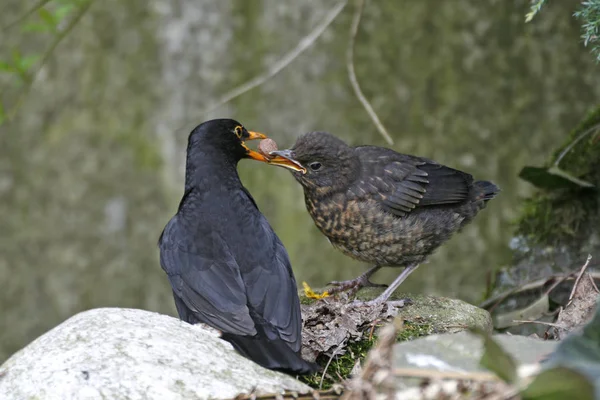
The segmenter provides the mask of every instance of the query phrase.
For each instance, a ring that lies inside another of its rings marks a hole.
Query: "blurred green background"
[[[386,145],[351,89],[346,70],[346,52],[354,5],[351,1],[312,46],[272,79],[213,111],[204,112],[226,92],[267,70],[314,28],[338,2],[331,0],[151,0],[119,1],[55,0],[44,7],[64,14],[53,29],[43,29],[49,17],[37,13],[18,21],[36,1],[2,0],[0,16],[0,60],[19,60],[28,66],[56,43],[56,47],[32,82],[5,68],[0,71],[0,98],[8,116],[0,128],[0,362],[45,331],[81,310],[104,306],[135,307],[176,315],[169,284],[158,262],[157,238],[176,208],[183,189],[184,151],[188,133],[200,122],[217,117],[233,117],[252,130],[264,131],[277,141],[281,148],[291,146],[298,135],[311,130],[328,130],[352,144]],[[474,303],[481,300],[490,273],[511,261],[509,244],[522,199],[532,188],[516,176],[523,166],[541,164],[564,139],[566,134],[600,99],[597,67],[580,40],[581,24],[572,17],[580,1],[555,1],[530,23],[523,22],[530,5],[528,0],[382,0],[368,1],[356,40],[355,69],[363,90],[394,139],[397,151],[425,156],[495,182],[504,190],[466,230],[445,245],[403,285],[404,290],[457,297]],[[314,226],[304,207],[302,191],[287,171],[251,161],[240,162],[241,177],[287,248],[299,283],[305,280],[317,288],[330,280],[352,278],[368,267],[336,252]],[[400,271],[389,269],[376,275],[374,281],[388,282]],[[65,32],[80,10],[86,10],[71,31]]]

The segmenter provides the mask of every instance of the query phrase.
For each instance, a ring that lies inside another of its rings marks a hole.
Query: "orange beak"
[[[246,149],[246,153],[247,157],[255,160],[267,163],[269,162],[268,158],[261,154],[255,151],[248,148],[244,142],[242,142],[242,146]],[[249,136],[246,140],[266,139],[267,137],[266,135],[261,133],[252,131],[248,131]]]
[[[268,162],[271,164],[279,166],[295,171],[300,172],[305,175],[307,169],[303,167],[301,163],[295,160],[293,151],[288,149],[289,150],[279,150],[270,152],[271,157]]]

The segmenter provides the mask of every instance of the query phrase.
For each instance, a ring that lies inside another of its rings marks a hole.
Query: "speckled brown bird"
[[[374,264],[372,268],[357,278],[349,281],[330,283],[336,286],[333,292],[375,285],[369,281],[370,276],[384,266],[404,266],[404,270],[396,279],[372,304],[384,303],[401,283],[437,248],[473,219],[499,191],[496,185],[487,181],[474,181],[471,175],[425,158],[397,153],[390,149],[373,146],[351,147],[338,138],[326,132],[311,132],[299,138],[292,149],[271,152],[271,163],[289,168],[304,190],[306,206],[316,225],[335,247],[352,258]]]

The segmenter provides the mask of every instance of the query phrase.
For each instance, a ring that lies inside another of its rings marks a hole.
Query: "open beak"
[[[294,154],[292,150],[286,149],[288,150],[282,150],[272,151],[268,154],[275,157],[269,159],[268,163],[272,164],[296,171],[305,174],[307,170],[299,162],[294,159]]]
[[[266,138],[268,137],[266,135],[261,133],[252,131],[248,131],[249,135],[247,139],[245,140],[267,139]]]
[[[242,142],[242,146],[246,149],[246,153],[247,157],[255,160],[267,163],[269,162],[269,159],[256,151],[252,150],[246,146],[244,142]],[[248,131],[249,137],[245,140],[250,140],[265,139],[268,137],[261,133],[252,131]]]

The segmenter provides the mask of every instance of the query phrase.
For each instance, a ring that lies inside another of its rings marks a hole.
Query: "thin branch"
[[[24,14],[11,23],[10,23],[1,29],[5,32],[7,31],[20,23],[25,20],[44,6],[52,0],[40,0],[31,8]]]
[[[548,296],[557,286],[566,281],[570,278],[573,279],[575,275],[574,271],[573,273],[572,273],[561,278],[556,280],[544,293],[545,296]]]
[[[323,371],[320,381],[319,386],[319,391],[320,389],[321,391],[324,380],[326,374],[331,362],[341,348],[345,345],[346,341],[346,339],[343,341],[337,346],[335,350],[332,354],[327,363]]]
[[[347,67],[349,78],[356,96],[362,104],[365,109],[381,134],[388,143],[388,144],[393,145],[393,140],[383,125],[369,102],[364,95],[361,89],[357,79],[354,67],[354,47],[358,30],[364,7],[364,0],[358,0],[357,8],[353,18],[350,33],[350,39],[347,51]]]
[[[591,133],[600,129],[600,124],[596,124],[591,127],[583,132],[566,147],[560,154],[555,161],[553,165],[553,166],[558,167],[560,162],[569,151],[582,139],[587,135]]]
[[[438,379],[465,380],[483,382],[488,382],[501,381],[501,379],[495,374],[487,372],[464,372],[450,371],[430,370],[406,368],[394,368],[392,371],[393,375],[401,377],[421,378]]]
[[[486,300],[479,304],[480,308],[488,309],[492,304],[495,307],[510,295],[517,294],[524,292],[541,288],[553,279],[561,279],[568,280],[575,279],[572,272],[568,274],[558,274],[526,283],[519,287],[513,288],[499,294]],[[596,272],[591,272],[590,275],[595,279],[600,279],[600,273]]]
[[[78,12],[71,19],[65,29],[59,32],[50,46],[43,55],[35,71],[30,75],[30,79],[26,81],[25,85],[15,105],[10,111],[7,119],[11,120],[15,117],[23,102],[24,102],[32,87],[36,76],[45,64],[46,64],[53,54],[55,50],[62,41],[74,28],[91,6],[93,0],[89,0],[83,4]]]
[[[582,266],[573,286],[569,299],[565,308],[569,306],[572,301],[577,289],[579,285],[579,283],[587,268],[592,258],[591,254],[588,254],[585,264]]]
[[[565,329],[562,325],[554,323],[542,321],[532,320],[514,320],[511,322],[519,324],[537,324],[556,328]]]
[[[279,60],[272,65],[267,71],[259,75],[226,93],[215,103],[204,110],[205,114],[211,112],[252,89],[263,84],[276,75],[290,64],[302,53],[312,45],[317,40],[343,9],[347,3],[347,0],[341,1],[327,13],[322,22],[318,25],[306,36],[299,42],[295,48],[286,54]]]

